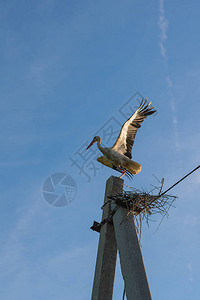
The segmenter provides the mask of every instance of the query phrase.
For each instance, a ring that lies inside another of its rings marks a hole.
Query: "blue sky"
[[[95,175],[88,169],[91,179],[79,174],[77,167],[71,165],[70,157],[76,158],[76,153],[84,144],[89,142],[104,123],[112,117],[121,124],[125,121],[119,110],[129,98],[137,92],[151,100],[158,113],[146,120],[136,138],[133,150],[133,159],[142,164],[143,170],[131,182],[125,178],[126,184],[139,188],[150,188],[150,184],[157,184],[154,174],[159,179],[165,177],[165,189],[199,164],[200,134],[199,130],[200,90],[200,78],[199,1],[94,1],[23,1],[9,0],[0,2],[0,55],[1,59],[0,78],[1,147],[0,151],[1,189],[0,287],[2,298],[6,300],[37,299],[62,300],[66,299],[83,300],[90,298],[98,243],[98,234],[89,229],[94,220],[100,221],[106,180],[112,175],[118,175],[108,168],[99,169]],[[169,217],[164,220],[157,232],[160,217],[148,228],[144,223],[142,235],[142,251],[153,299],[174,300],[184,300],[197,299],[200,292],[198,279],[200,266],[199,251],[200,246],[199,239],[200,224],[199,217],[199,190],[200,178],[198,170],[171,192],[179,197],[175,209],[171,208]],[[73,178],[77,185],[77,193],[73,202],[62,208],[54,208],[45,201],[42,194],[42,187],[46,178],[55,173],[65,173]],[[122,299],[123,284],[118,263],[114,293],[114,300]],[[134,106],[139,105],[135,98]],[[113,145],[111,140],[107,146]]]

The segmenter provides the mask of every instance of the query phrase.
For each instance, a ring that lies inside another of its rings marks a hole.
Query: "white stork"
[[[131,160],[132,156],[131,153],[134,141],[138,128],[140,128],[142,123],[147,116],[152,114],[157,111],[152,109],[155,107],[150,107],[151,102],[147,104],[147,100],[143,101],[143,99],[135,113],[124,123],[122,127],[118,137],[113,147],[105,147],[105,148],[101,146],[101,139],[99,136],[95,136],[90,144],[86,149],[86,150],[90,147],[96,142],[99,149],[103,154],[103,156],[97,158],[97,161],[101,163],[122,173],[121,177],[126,174],[130,177],[134,174],[138,174],[141,170],[141,165],[138,163]]]

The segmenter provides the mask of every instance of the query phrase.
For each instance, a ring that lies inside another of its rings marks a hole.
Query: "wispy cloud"
[[[159,0],[159,14],[160,12],[158,24],[160,29],[160,38],[159,42],[160,52],[163,57],[166,57],[167,51],[165,44],[167,37],[168,21],[165,16],[164,5],[164,0]]]
[[[175,146],[178,153],[179,151],[180,153],[180,146],[178,130],[178,120],[177,115],[176,102],[173,90],[173,86],[174,86],[173,82],[169,76],[167,76],[166,79],[167,84],[169,89],[170,99],[169,103],[172,113],[172,121],[174,129]],[[181,162],[180,163],[181,165]]]
[[[32,225],[31,223],[35,215],[38,213],[39,207],[38,203],[34,203],[24,214],[24,215],[20,217],[16,223],[14,228],[12,232],[7,236],[7,239],[2,248],[0,254],[1,254],[0,265],[10,263],[11,267],[12,266],[11,261],[13,260],[17,260],[20,258],[23,251],[23,243],[22,241],[25,236],[27,236],[30,230]],[[7,270],[8,272],[8,268],[6,268]]]
[[[167,76],[166,80],[169,88],[172,88],[173,87],[173,83],[171,79],[169,79],[171,78]]]
[[[192,282],[193,281],[192,272],[192,267],[191,263],[188,263],[188,267],[189,277],[189,281]]]
[[[29,69],[29,78],[33,80],[33,79],[38,81],[42,83],[44,83],[47,77],[47,73],[48,74],[54,70],[55,72],[55,67],[58,62],[57,63],[57,59],[55,56],[52,56],[48,57],[43,57],[31,63]]]
[[[47,253],[44,250],[49,241],[47,236],[42,242],[44,232],[48,233],[55,230],[49,222],[49,213],[44,209],[38,196],[38,191],[32,190],[32,196],[30,205],[24,207],[16,212],[18,217],[13,223],[12,229],[7,231],[6,237],[1,238],[0,261],[1,274],[0,275],[0,286],[2,297],[5,299],[16,300],[24,298],[42,300],[44,296],[50,300],[59,299],[79,299],[81,294],[82,299],[87,299],[89,292],[90,294],[91,285],[87,278],[92,278],[93,274],[93,266],[95,258],[95,250],[96,244],[94,241],[87,243],[83,243],[78,246],[74,247],[66,244],[62,249],[56,248],[48,249]],[[56,295],[51,291],[55,289]],[[84,272],[84,278],[81,276]],[[34,290],[37,285],[37,291]],[[76,281],[73,280],[76,276]],[[49,289],[50,286],[54,288]],[[48,226],[45,230],[45,226]]]
[[[167,59],[167,51],[166,42],[168,37],[167,35],[167,31],[169,23],[167,18],[165,16],[164,4],[164,0],[159,0],[159,17],[158,24],[160,31],[159,43],[160,51],[161,55],[165,61],[166,63]],[[178,121],[176,109],[176,103],[174,94],[173,90],[174,84],[172,80],[168,74],[166,77],[166,82],[169,90],[170,98],[169,104],[172,112],[172,122],[174,129],[174,142],[177,152],[180,152],[180,146],[178,130]],[[179,166],[181,170],[181,162],[179,159]]]

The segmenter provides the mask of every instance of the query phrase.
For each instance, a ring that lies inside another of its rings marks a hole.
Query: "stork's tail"
[[[132,161],[131,162],[130,161],[126,167],[126,168],[131,174],[135,175],[139,173],[139,171],[140,173],[142,168],[141,165],[139,163]]]

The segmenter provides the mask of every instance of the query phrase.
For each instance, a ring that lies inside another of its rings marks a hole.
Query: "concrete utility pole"
[[[114,280],[116,262],[117,248],[118,248],[122,273],[125,285],[126,296],[128,300],[152,300],[151,296],[144,265],[136,231],[133,219],[127,218],[127,209],[121,206],[118,206],[114,201],[109,199],[108,196],[114,196],[123,192],[123,185],[124,181],[120,178],[112,176],[107,180],[104,203],[102,220],[106,220],[111,212],[115,212],[112,217],[113,224],[103,221],[100,230],[100,236],[95,273],[92,296],[92,300],[112,300]]]
[[[114,281],[116,264],[117,252],[117,248],[114,229],[112,223],[107,222],[101,227],[100,234],[99,243],[96,264],[92,295],[92,300],[112,300]],[[108,218],[111,209],[110,206],[110,200],[107,196],[114,196],[122,192],[123,188],[123,182],[118,183],[115,179],[116,177],[111,176],[107,181],[104,202],[102,220],[104,220]]]

